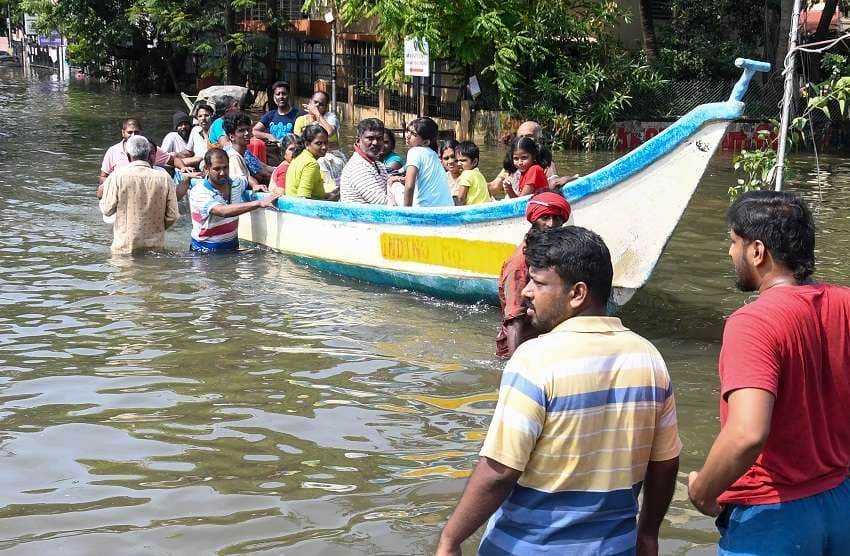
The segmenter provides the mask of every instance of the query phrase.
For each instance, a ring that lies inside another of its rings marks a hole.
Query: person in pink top
[[[743,195],[729,208],[730,255],[734,263],[737,287],[746,292],[759,292],[758,298],[735,311],[726,321],[719,363],[720,385],[720,431],[701,470],[689,475],[689,497],[696,508],[705,514],[716,517],[721,536],[718,555],[780,555],[833,556],[850,554],[850,397],[850,288],[812,281],[815,264],[815,225],[810,211],[799,196],[786,192],[758,191]]]
[[[127,118],[122,123],[122,141],[110,147],[106,152],[102,162],[99,183],[104,183],[107,178],[116,168],[129,165],[130,160],[125,148],[127,139],[136,135],[142,135],[142,127],[139,121],[134,118]],[[174,157],[168,153],[157,147],[154,157],[154,165],[162,167],[173,165],[177,168],[184,168],[182,161]]]

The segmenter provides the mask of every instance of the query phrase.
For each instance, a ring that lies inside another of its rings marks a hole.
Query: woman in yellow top
[[[323,180],[317,159],[325,155],[327,151],[328,134],[319,124],[313,124],[304,128],[302,135],[305,148],[290,164],[286,176],[286,197],[298,197],[321,200],[338,200],[339,196],[338,189],[330,193],[325,192]]]

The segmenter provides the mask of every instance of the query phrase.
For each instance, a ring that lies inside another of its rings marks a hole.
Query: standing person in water
[[[430,118],[424,117],[412,121],[406,131],[406,140],[409,147],[405,166],[406,170],[404,177],[398,177],[391,178],[391,182],[404,182],[402,206],[440,207],[455,206],[450,192],[446,174],[437,153],[438,145],[438,128],[436,122]]]
[[[327,153],[328,132],[318,124],[312,124],[304,128],[302,137],[305,148],[290,164],[286,174],[286,197],[298,197],[319,200],[330,200],[335,201],[339,199],[339,190],[329,193],[325,192],[324,182],[319,165],[318,160]]]
[[[204,181],[190,189],[189,199],[192,222],[191,242],[190,249],[197,252],[230,251],[238,249],[238,215],[258,209],[272,206],[278,195],[268,194],[261,200],[249,201],[247,181],[244,177],[230,178],[229,173],[230,164],[228,156],[221,148],[214,147],[207,150],[204,160]]]
[[[489,519],[477,552],[480,556],[529,555],[658,555],[658,532],[675,490],[680,447],[673,387],[663,358],[652,343],[624,327],[619,318],[607,316],[606,309],[612,286],[613,270],[609,251],[598,235],[582,227],[565,226],[528,235],[526,257],[531,280],[523,291],[532,324],[542,335],[519,346],[502,373],[497,403],[476,464],[457,505],[440,536],[436,556],[461,555],[461,544]]]
[[[525,258],[525,238],[511,256],[504,262],[499,279],[499,296],[503,317],[501,326],[496,339],[496,357],[509,358],[524,341],[537,336],[527,317],[527,307],[521,292],[529,282],[528,268]],[[557,192],[545,192],[532,197],[528,202],[525,214],[526,218],[531,224],[530,232],[562,227],[570,218],[571,208],[567,200]]]
[[[507,196],[512,198],[525,196],[549,190],[549,183],[545,170],[551,162],[551,155],[548,150],[529,137],[518,137],[512,143],[504,162],[504,170],[510,174],[519,171],[520,175],[519,181],[516,187],[509,187],[504,190]]]
[[[725,322],[719,361],[720,389],[720,430],[700,471],[689,474],[689,498],[700,512],[716,518],[720,538],[717,555],[771,556],[776,555],[835,556],[850,554],[850,300],[850,288],[812,281],[815,264],[815,224],[811,213],[800,196],[786,192],[756,191],[741,195],[728,210],[729,254],[733,262],[738,290],[759,293],[758,298],[735,311]]]

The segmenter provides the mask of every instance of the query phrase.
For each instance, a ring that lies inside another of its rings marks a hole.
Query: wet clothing
[[[500,304],[503,314],[502,323],[496,339],[496,357],[507,358],[513,354],[509,351],[507,327],[510,323],[518,319],[522,320],[520,338],[524,341],[536,335],[526,317],[526,307],[523,302],[521,292],[528,283],[529,275],[524,253],[525,242],[524,240],[504,263],[501,270],[498,289]]]
[[[786,502],[748,506],[733,504],[726,505],[716,522],[721,535],[717,551],[718,556],[786,555],[815,556],[846,556],[850,550],[850,528],[846,517],[850,514],[850,480],[844,480],[841,484],[827,491],[808,497]]]
[[[573,555],[634,554],[637,539],[636,524],[638,498],[649,462],[676,459],[681,449],[672,384],[663,357],[649,341],[625,328],[617,317],[576,316],[561,323],[551,331],[521,345],[506,366],[502,376],[498,401],[480,455],[522,472],[516,486],[489,521],[479,549],[479,555],[569,554]]]
[[[153,169],[147,161],[135,161],[111,174],[104,183],[103,195],[100,201],[100,209],[106,217],[114,214],[112,252],[124,254],[151,249],[163,249],[165,245],[165,230],[178,220],[179,212],[175,190],[172,186],[171,178],[164,171]]]
[[[228,217],[223,217],[212,214],[211,209],[218,205],[239,203],[249,201],[248,195],[247,182],[246,178],[230,178],[230,193],[229,198],[225,198],[218,189],[205,178],[201,183],[191,188],[189,194],[190,210],[192,219],[191,250],[203,252],[227,250],[235,250],[238,246],[238,216]]]

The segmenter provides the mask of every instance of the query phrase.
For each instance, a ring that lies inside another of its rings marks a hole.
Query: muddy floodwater
[[[175,97],[126,95],[106,86],[62,83],[0,68],[0,497],[0,549],[11,555],[318,554],[415,555],[430,553],[477,456],[494,405],[502,364],[491,356],[500,313],[492,307],[463,305],[381,288],[309,270],[267,249],[247,246],[233,255],[201,257],[188,254],[190,222],[185,214],[168,234],[169,254],[128,259],[110,256],[111,231],[101,220],[94,195],[104,149],[118,141],[121,117],[141,116],[146,133],[160,141],[181,101]],[[663,554],[711,555],[716,537],[712,521],[697,514],[685,497],[686,473],[700,465],[718,428],[716,363],[724,318],[748,298],[734,290],[723,216],[733,178],[729,153],[717,154],[648,285],[620,313],[626,325],[654,342],[667,360],[677,393],[683,450],[679,487],[662,531]],[[850,162],[823,156],[824,182],[816,183],[812,156],[796,159],[798,173],[789,186],[807,197],[818,218],[818,277],[847,284],[850,237]],[[617,155],[569,152],[555,156],[562,173],[591,171]],[[481,155],[484,174],[494,176],[504,151],[492,146]],[[464,547],[473,554],[477,537]]]

